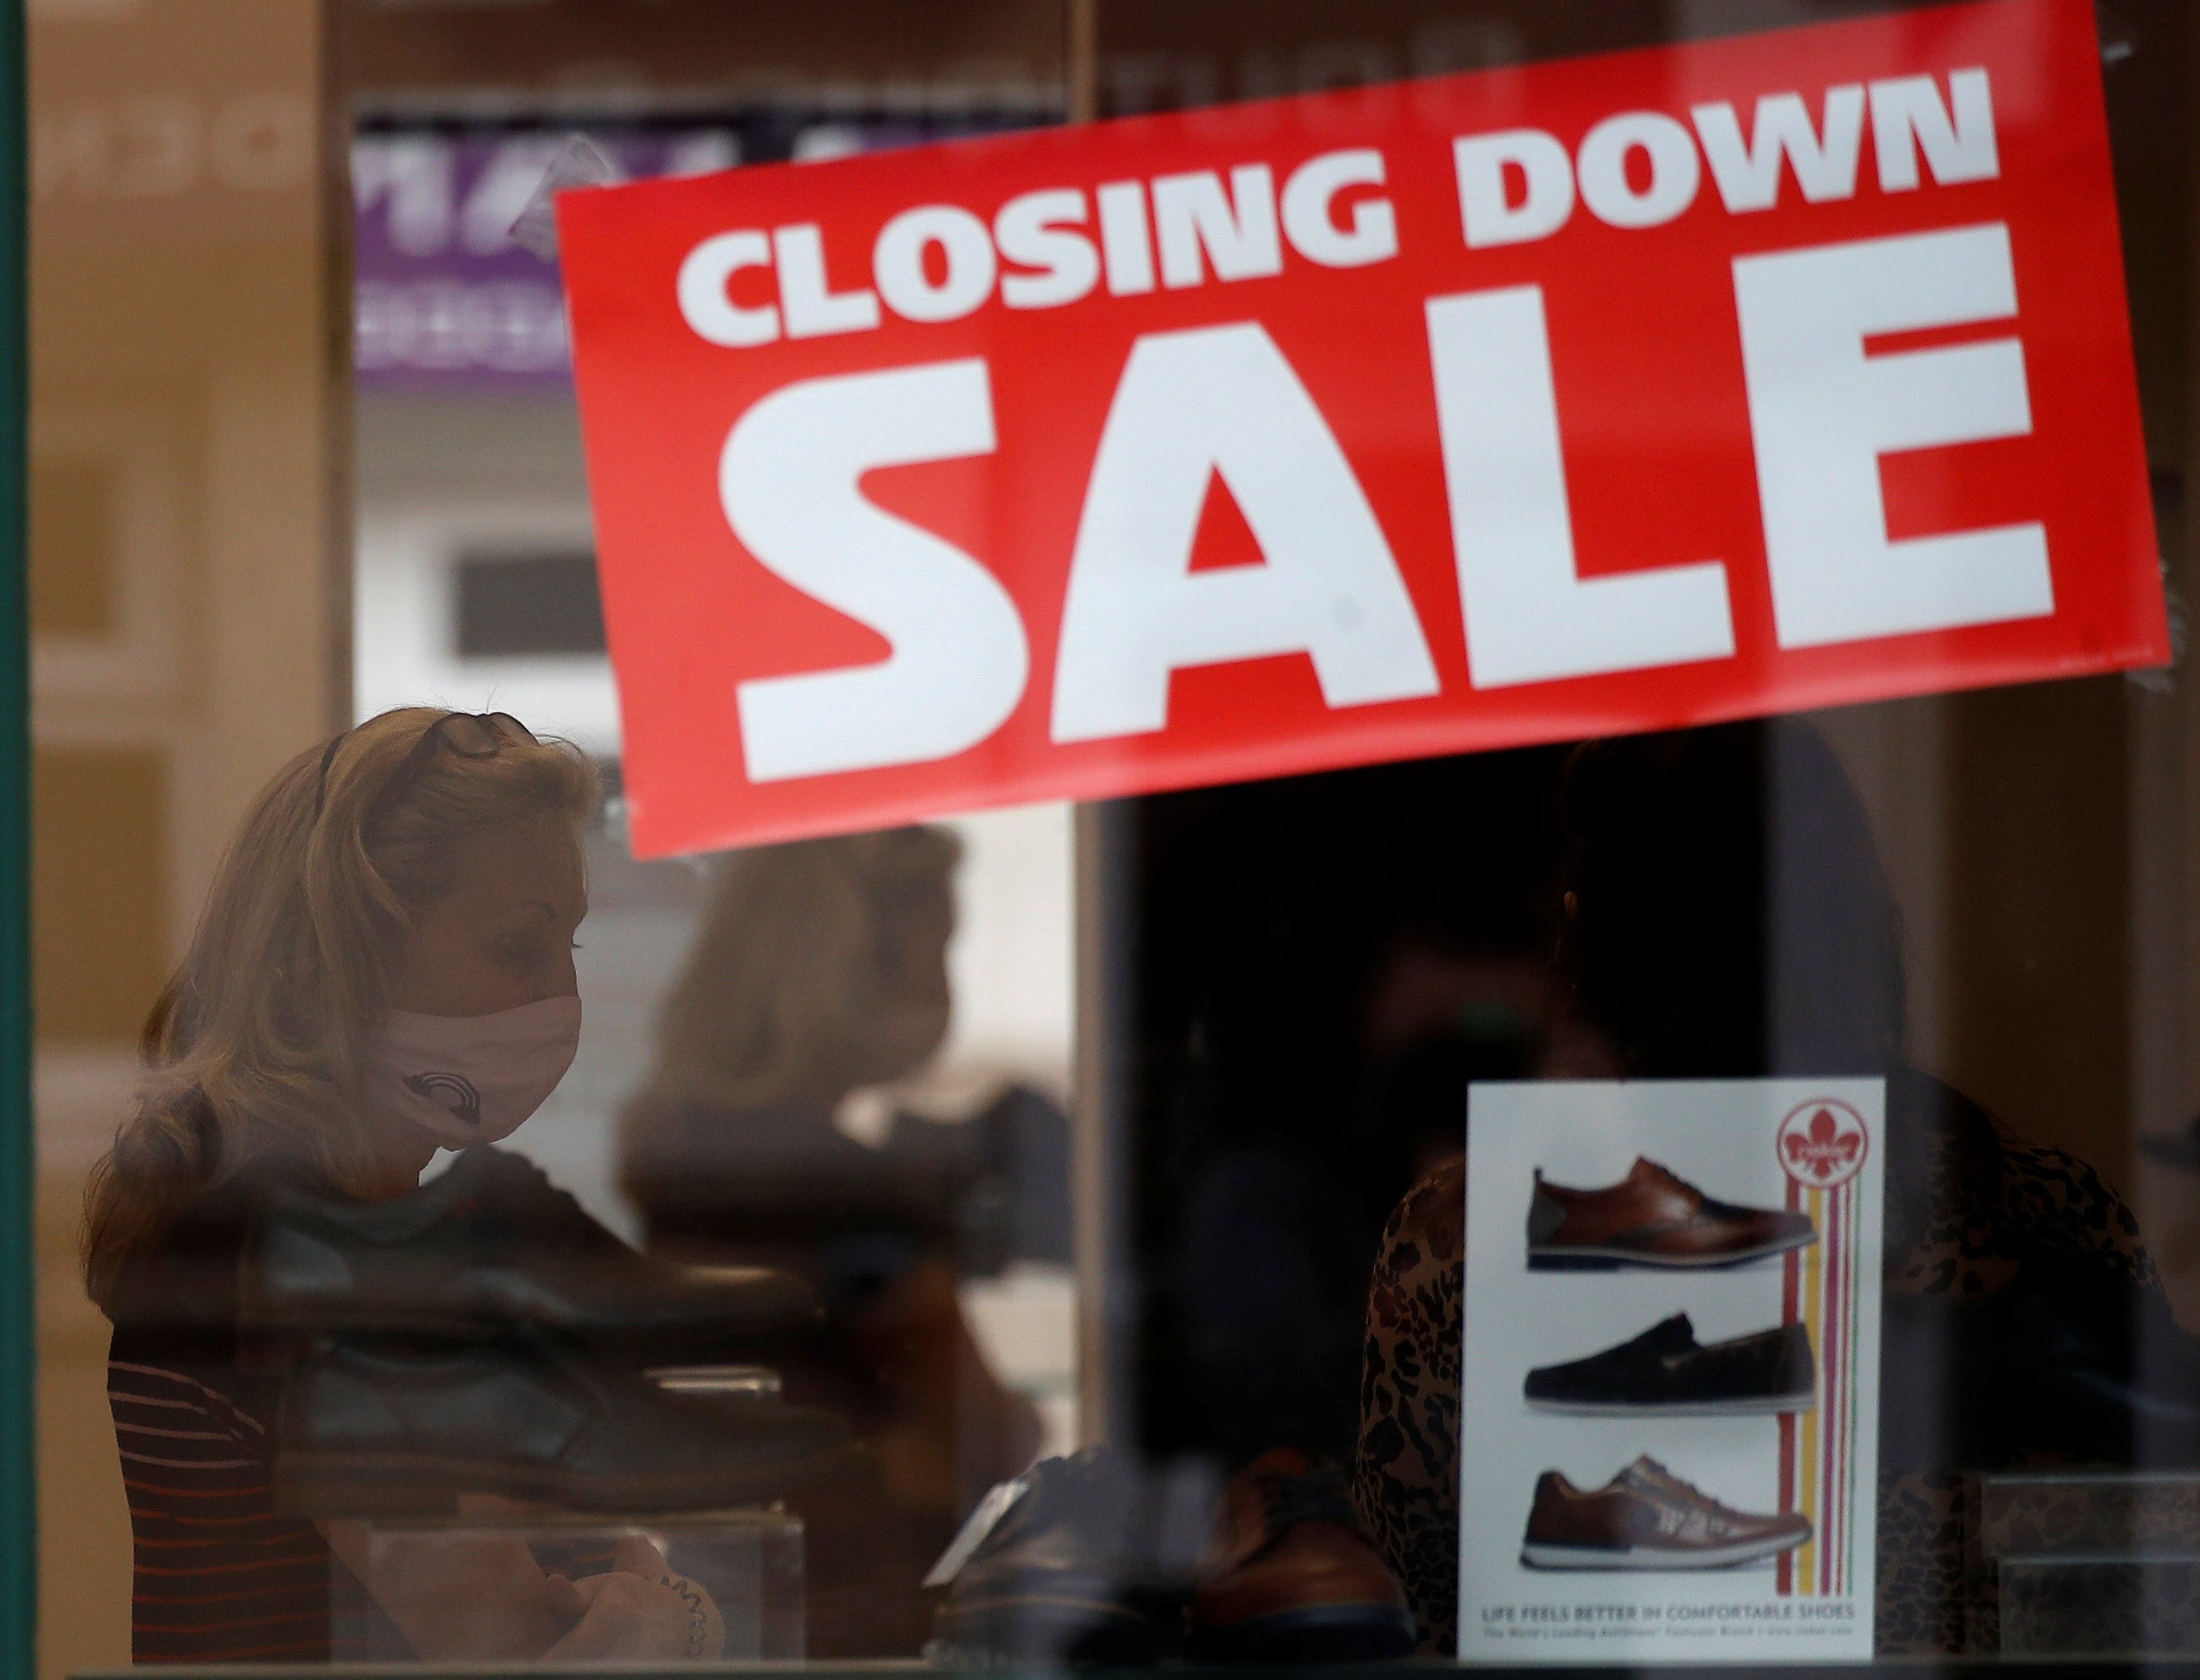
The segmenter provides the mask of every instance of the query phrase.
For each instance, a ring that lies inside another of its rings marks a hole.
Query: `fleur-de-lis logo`
[[[1868,1134],[1860,1116],[1846,1103],[1833,1099],[1816,1099],[1799,1105],[1783,1119],[1777,1135],[1776,1148],[1781,1164],[1789,1176],[1806,1187],[1825,1188],[1846,1181],[1862,1167],[1868,1151]]]

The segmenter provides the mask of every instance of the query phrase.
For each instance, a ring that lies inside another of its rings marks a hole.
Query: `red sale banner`
[[[2168,656],[2090,0],[1999,0],[1720,41],[797,166],[562,194],[558,209],[635,850],[651,855],[895,823],[989,804],[1133,792],[2156,663]]]

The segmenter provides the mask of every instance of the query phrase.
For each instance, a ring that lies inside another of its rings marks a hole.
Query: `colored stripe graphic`
[[[1796,1459],[1798,1450],[1798,1420],[1795,1414],[1782,1412],[1778,1418],[1779,1438],[1778,1510],[1785,1512],[1794,1508],[1797,1496]],[[1782,1324],[1789,1326],[1798,1321],[1800,1292],[1801,1257],[1792,1250],[1782,1259]],[[1776,1593],[1782,1596],[1793,1595],[1795,1581],[1793,1554],[1782,1552],[1776,1560]],[[1791,1177],[1787,1181],[1786,1208],[1790,1212],[1799,1210],[1801,1194],[1800,1185]]]
[[[1844,1385],[1839,1380],[1846,1337],[1840,1311],[1841,1296],[1838,1283],[1842,1243],[1841,1220],[1843,1198],[1838,1191],[1823,1198],[1828,1210],[1819,1244],[1823,1251],[1823,1362],[1830,1375],[1818,1414],[1821,1472],[1817,1588],[1821,1595],[1832,1593],[1834,1562],[1838,1555],[1838,1499],[1839,1410]]]
[[[1852,1529],[1858,1504],[1855,1382],[1844,1377],[1842,1418],[1846,1477],[1844,1510],[1847,1514],[1842,1556],[1842,1586],[1845,1593],[1858,1590],[1851,1573],[1854,1555]],[[1849,1202],[1852,1238],[1847,1245],[1846,1283],[1847,1321],[1851,1326],[1849,1372],[1854,1372],[1855,1327],[1859,1321],[1859,1296],[1864,1269],[1853,1229],[1856,1216],[1857,1180],[1843,1187]],[[1873,1502],[1872,1520],[1875,1520],[1875,1489],[1866,1494]]]
[[[1817,1595],[1817,1564],[1820,1548],[1821,1498],[1820,1463],[1823,1450],[1823,1425],[1828,1396],[1823,1380],[1817,1406],[1801,1422],[1798,1469],[1799,1512],[1811,1523],[1811,1537],[1796,1549],[1796,1591],[1805,1595]],[[1824,1315],[1825,1216],[1823,1192],[1812,1187],[1805,1193],[1804,1209],[1820,1234],[1820,1241],[1804,1251],[1802,1317],[1812,1346],[1823,1351],[1826,1344]]]
[[[1779,1423],[1780,1508],[1799,1512],[1811,1522],[1811,1537],[1777,1564],[1776,1590],[1782,1596],[1839,1596],[1852,1591],[1851,1564],[1856,1489],[1853,1352],[1858,1281],[1854,1232],[1857,1211],[1853,1179],[1829,1190],[1790,1185],[1788,1205],[1807,1213],[1820,1234],[1817,1245],[1787,1257],[1782,1289],[1782,1322],[1804,1324],[1817,1356],[1819,1380],[1816,1406],[1805,1415],[1783,1415]]]

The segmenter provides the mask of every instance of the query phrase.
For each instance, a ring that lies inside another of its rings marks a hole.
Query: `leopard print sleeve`
[[[2137,1217],[2116,1191],[2087,1163],[2058,1147],[2006,1140],[2003,1144],[2002,1216],[2024,1252],[2045,1266],[2099,1269],[2149,1296],[2161,1294],[2161,1279],[2141,1234]]]
[[[1360,1423],[1353,1492],[1360,1519],[1402,1584],[1418,1620],[1423,1653],[1448,1657],[1455,1653],[1459,1520],[1460,1378],[1465,1186],[1464,1161],[1454,1160],[1432,1170],[1402,1200],[1388,1223],[1371,1282],[1360,1391]]]

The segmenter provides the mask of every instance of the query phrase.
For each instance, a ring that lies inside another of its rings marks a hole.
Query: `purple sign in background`
[[[352,163],[354,210],[354,367],[361,386],[371,388],[516,388],[555,393],[570,385],[570,359],[561,286],[555,267],[511,242],[507,231],[539,186],[565,134],[563,131],[472,137],[431,132],[362,134],[353,142]],[[630,178],[717,171],[741,160],[738,135],[730,127],[667,135],[594,137]]]
[[[351,158],[354,213],[354,367],[360,388],[370,391],[513,392],[558,396],[570,389],[570,355],[562,290],[556,267],[510,242],[509,230],[540,186],[551,161],[574,130],[565,127],[466,134],[434,129],[363,131],[354,139]],[[1045,111],[960,112],[952,117],[849,119],[810,108],[762,105],[730,113],[722,120],[677,130],[588,126],[585,131],[631,179],[708,172],[745,162],[814,160],[1059,120]]]

